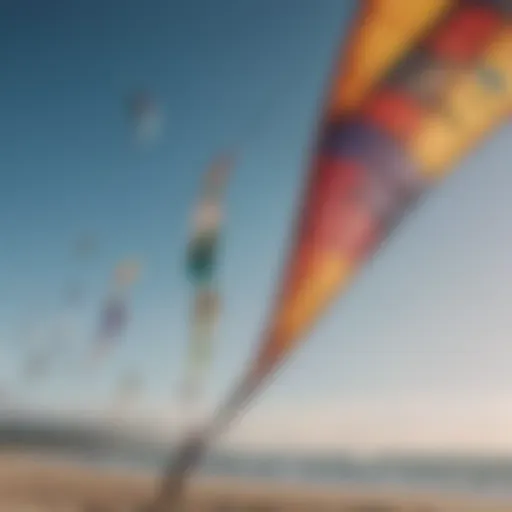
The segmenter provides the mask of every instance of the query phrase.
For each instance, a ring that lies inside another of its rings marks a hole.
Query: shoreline
[[[313,510],[317,507],[322,510],[352,511],[359,510],[414,512],[512,512],[512,499],[508,502],[481,498],[473,496],[454,496],[438,493],[421,493],[401,491],[368,492],[363,489],[348,489],[333,485],[313,484],[303,485],[292,483],[280,484],[254,480],[227,478],[199,477],[192,480],[187,493],[187,503],[192,504],[192,510],[215,510],[221,505],[241,510],[249,506],[271,511]],[[111,468],[94,469],[89,465],[27,454],[2,451],[0,455],[0,512],[7,506],[12,507],[29,500],[52,507],[40,510],[59,510],[59,506],[79,502],[83,506],[100,505],[110,507],[114,510],[130,510],[130,507],[142,505],[152,498],[159,482],[158,478],[142,471]]]

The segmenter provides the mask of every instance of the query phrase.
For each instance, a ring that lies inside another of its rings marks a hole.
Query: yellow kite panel
[[[476,69],[467,73],[449,92],[441,113],[432,116],[426,120],[412,143],[412,153],[425,173],[432,177],[441,177],[482,137],[492,128],[502,122],[512,112],[512,26],[502,31],[486,53]],[[490,72],[500,83],[486,85],[480,74]]]
[[[263,366],[285,354],[290,344],[295,343],[297,339],[303,335],[317,319],[319,314],[348,283],[354,272],[354,263],[343,257],[338,253],[325,253],[317,256],[308,273],[312,278],[302,282],[301,289],[296,291],[290,299],[284,301],[283,307],[277,309],[278,313],[271,336],[272,342],[265,345],[264,350],[260,355],[259,363]]]
[[[361,12],[361,19],[348,43],[348,51],[343,53],[332,92],[330,113],[335,115],[347,110],[355,109],[379,80],[432,26],[435,22],[448,12],[449,8],[454,4],[454,0],[368,0]]]

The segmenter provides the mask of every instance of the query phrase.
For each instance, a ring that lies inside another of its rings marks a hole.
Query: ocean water
[[[463,494],[475,494],[512,500],[512,460],[452,457],[445,456],[429,457],[384,457],[372,459],[360,459],[348,456],[308,456],[294,457],[282,455],[278,456],[255,457],[215,454],[207,460],[202,470],[204,474],[225,474],[243,477],[331,485],[360,488],[371,490],[404,490],[412,492],[427,492]]]
[[[199,471],[202,476],[226,477],[288,483],[304,483],[324,485],[347,489],[353,488],[371,491],[402,491],[423,493],[428,492],[459,495],[471,495],[501,499],[512,502],[512,458],[447,456],[392,456],[369,458],[359,458],[348,455],[297,455],[273,453],[264,455],[239,452],[224,452],[216,450],[208,455]],[[0,425],[0,448],[32,450],[35,454],[71,458],[87,465],[135,470],[151,473],[159,472],[166,465],[172,452],[168,444],[136,436],[123,437],[118,434],[108,434],[76,429],[56,431],[52,429],[23,429],[15,425],[5,426]]]
[[[208,455],[197,473],[202,476],[226,477],[277,483],[303,483],[369,491],[403,491],[420,494],[429,493],[452,495],[473,495],[485,498],[494,498],[512,502],[512,459],[455,457],[445,456],[427,457],[423,456],[395,457],[391,456],[371,459],[361,459],[347,455],[317,456],[311,455],[294,456],[287,454],[274,454],[258,455],[238,452],[224,453],[217,451]],[[140,449],[132,445],[129,450],[106,451],[100,450],[52,450],[52,455],[60,454],[75,458],[88,465],[136,470],[150,473],[159,472],[170,459],[168,451],[161,448]]]

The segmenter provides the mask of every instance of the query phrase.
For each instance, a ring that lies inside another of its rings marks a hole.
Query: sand
[[[0,512],[41,512],[45,511],[64,512],[136,512],[153,496],[157,483],[156,479],[146,475],[108,470],[95,470],[66,463],[39,459],[26,455],[2,453],[0,457]],[[186,511],[223,512],[233,511],[273,512],[438,512],[512,512],[512,505],[480,502],[476,499],[435,496],[411,496],[392,494],[370,494],[362,492],[309,486],[281,485],[220,479],[195,480],[188,491]]]

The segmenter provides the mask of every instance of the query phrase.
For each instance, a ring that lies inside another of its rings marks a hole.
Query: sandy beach
[[[0,457],[0,511],[38,512],[46,511],[65,512],[134,511],[146,503],[153,495],[157,481],[146,475],[108,470],[95,470],[68,463],[38,459],[25,455],[2,453]],[[234,511],[238,510],[288,512],[296,511],[335,512],[433,512],[437,511],[460,512],[512,512],[512,505],[484,502],[467,498],[449,498],[438,496],[415,496],[384,494],[371,495],[367,493],[309,486],[277,485],[220,479],[210,479],[193,481],[187,494],[186,511]]]

